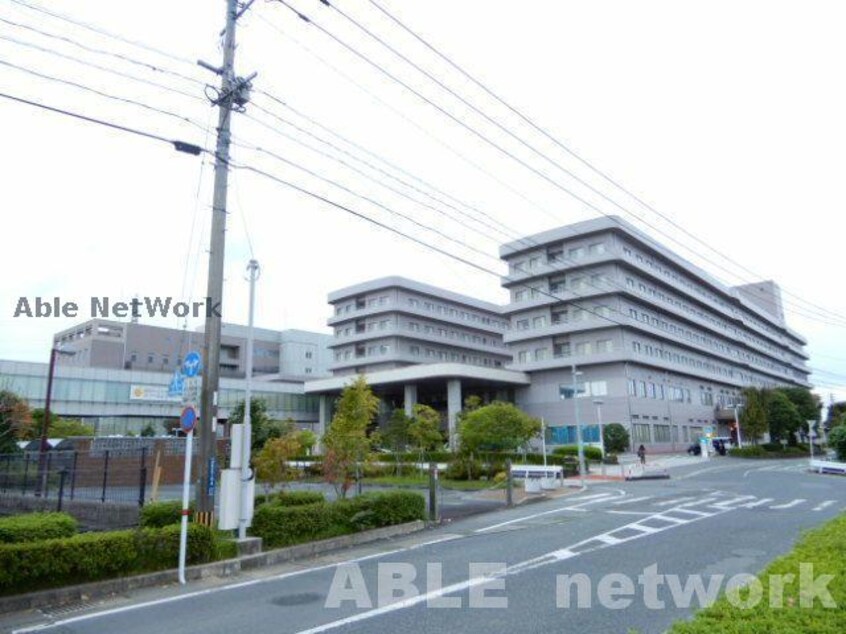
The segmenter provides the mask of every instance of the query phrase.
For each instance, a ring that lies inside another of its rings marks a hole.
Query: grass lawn
[[[713,606],[699,611],[691,621],[678,622],[669,630],[669,634],[712,634],[717,633],[740,634],[838,634],[846,632],[846,515],[842,515],[818,528],[805,533],[792,551],[772,563],[757,576],[763,587],[762,599],[756,606],[745,609],[732,605],[724,594]],[[799,593],[800,564],[813,564],[813,575],[807,575],[812,581],[822,575],[833,575],[833,579],[828,583],[827,588],[837,607],[825,607],[809,593]],[[769,599],[771,590],[770,575],[783,575],[794,574],[793,582],[784,584],[783,607],[771,607]],[[748,595],[745,591],[740,594],[741,603]],[[808,606],[802,604],[814,603]]]
[[[362,479],[363,484],[368,485],[391,486],[417,488],[428,488],[429,483],[429,479],[427,475],[423,476],[392,476],[370,477]],[[448,489],[471,491],[493,488],[504,488],[504,483],[496,485],[491,481],[482,481],[476,480],[470,481],[452,480],[440,478],[441,488]]]

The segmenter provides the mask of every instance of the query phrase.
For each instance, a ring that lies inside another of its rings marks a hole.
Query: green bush
[[[766,451],[762,446],[756,445],[748,445],[741,448],[731,448],[728,452],[730,456],[745,458],[759,458],[768,457],[772,455],[771,453]]]
[[[350,499],[297,506],[266,504],[256,510],[251,529],[251,534],[262,538],[267,547],[282,547],[304,542],[328,538],[372,528],[414,521],[425,517],[425,503],[423,497],[416,493],[405,491],[371,493]]]
[[[71,516],[65,513],[51,512],[39,512],[0,518],[0,543],[14,543],[31,542],[57,538],[70,537],[76,534],[78,527],[77,521]]]
[[[461,456],[453,459],[448,465],[444,473],[444,478],[452,480],[476,480],[480,478],[482,471],[482,465],[480,461],[465,456]]]
[[[0,595],[13,594],[69,584],[86,582],[176,567],[178,560],[180,526],[174,525],[162,528],[79,534],[71,537],[32,542],[0,545]],[[214,532],[207,527],[192,523],[188,532],[188,564],[199,564],[214,560],[219,554]]]
[[[158,528],[181,523],[182,505],[181,501],[174,500],[168,501],[148,503],[141,508],[139,519],[141,528]],[[189,507],[193,514],[194,506],[192,501]]]
[[[829,446],[835,450],[838,460],[846,462],[846,425],[840,425],[832,429],[829,435]]]
[[[323,493],[319,491],[300,490],[294,491],[282,491],[275,496],[271,501],[282,506],[299,506],[325,502],[325,497]]]
[[[584,450],[585,459],[598,462],[602,459],[602,453],[600,448],[586,444],[583,448]],[[553,455],[568,456],[578,456],[578,445],[563,445],[556,447],[553,451]]]
[[[619,423],[610,423],[603,426],[603,439],[606,451],[610,453],[622,453],[628,451],[630,444],[630,439],[629,434],[625,427]]]

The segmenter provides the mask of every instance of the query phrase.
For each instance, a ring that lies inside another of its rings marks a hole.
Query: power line
[[[531,206],[547,215],[553,214],[541,205],[526,196],[523,192],[504,181],[482,165],[448,143],[399,109],[391,105],[327,59],[314,51],[293,35],[283,30],[260,14],[256,14],[260,21],[283,37],[289,40],[301,49],[373,100],[387,109],[461,160]]]
[[[106,98],[120,102],[136,106],[149,111],[154,112],[168,116],[189,124],[204,131],[203,125],[183,115],[136,100],[107,93],[91,87],[69,80],[49,75],[0,59],[0,64],[45,80],[51,81],[76,88]]]
[[[332,160],[341,162],[344,165],[351,168],[347,163],[314,148],[294,137],[280,132],[280,131],[259,121],[256,121],[265,127],[282,136],[306,147],[319,154]],[[595,284],[588,279],[586,284],[603,294],[607,293],[609,289]],[[612,279],[608,280],[609,286],[612,286],[624,292],[628,292],[626,287]],[[730,336],[725,333],[719,332],[715,336],[723,338],[730,342],[733,341]],[[775,359],[779,362],[784,361],[774,353],[764,352],[764,354]],[[578,266],[578,262],[566,257],[562,257],[561,260]],[[740,345],[758,351],[760,346],[757,348],[743,341]],[[387,187],[383,182],[374,179],[370,176],[365,174],[365,176],[383,186]],[[531,246],[541,246],[532,241],[531,238],[525,238],[524,241],[531,243]],[[615,309],[614,311],[625,317],[621,311]],[[277,117],[282,122],[290,125],[290,123],[282,119]],[[357,160],[362,160],[350,154],[348,155]],[[397,190],[390,188],[393,192]],[[703,327],[697,324],[697,327]],[[733,345],[737,345],[735,342]]]
[[[27,9],[41,13],[62,21],[66,22],[108,38],[142,49],[194,67],[196,66],[196,62],[185,57],[179,56],[142,42],[130,39],[115,33],[113,33],[101,27],[86,23],[63,14],[49,10],[33,3],[22,0],[11,0],[16,4]]]
[[[246,115],[250,119],[273,132],[302,146],[319,155],[336,162],[356,173],[402,197],[452,220],[467,229],[478,233],[497,243],[501,240],[487,233],[481,232],[476,228],[457,218],[450,213],[415,198],[339,158],[317,148],[272,126],[267,125],[254,116]],[[426,195],[423,191],[406,181],[399,179],[369,162],[354,155],[286,120],[265,109],[253,103],[254,108],[308,136],[346,155],[376,171],[414,190]],[[457,210],[462,215],[477,223],[484,225],[484,222],[480,221],[474,217]]]
[[[89,53],[113,58],[126,62],[153,72],[169,75],[199,85],[206,85],[204,82],[179,72],[116,52],[89,46],[65,35],[60,35],[26,24],[15,22],[6,18],[0,17],[0,21],[16,28],[29,31],[53,40],[62,42]]]
[[[208,152],[199,146],[182,141],[169,139],[156,134],[88,116],[45,104],[33,101],[5,93],[0,93],[0,97],[38,108],[114,129],[166,143],[173,146],[177,151],[199,156],[202,152]]]
[[[274,0],[287,8],[303,21],[313,26],[345,49],[395,82],[481,140],[518,163],[526,169],[597,213],[620,225],[620,220],[528,163],[482,133],[427,97],[407,83],[312,19],[295,8],[285,0]],[[623,211],[639,220],[640,218],[603,193],[584,181],[562,166],[482,113],[487,118],[531,150],[572,177],[587,188],[619,207]],[[692,251],[689,247],[670,234],[646,222],[645,224],[687,250]],[[446,89],[476,111],[481,112],[436,79],[432,79]],[[364,27],[360,28],[395,53],[393,48],[383,42]],[[727,270],[718,263],[699,255],[702,259],[723,270]],[[409,60],[410,64],[431,78],[433,77]],[[823,322],[845,328],[846,324],[836,324],[829,322]],[[555,215],[543,209],[543,211],[555,219]],[[409,61],[403,55],[396,53],[403,59]],[[324,5],[331,6],[328,2],[321,1]]]
[[[504,99],[413,30],[396,17],[375,0],[367,0],[379,11],[470,81],[561,149],[606,181],[633,199],[638,203],[720,257],[740,268],[758,279],[765,279],[765,277],[753,271],[730,257],[679,224],[671,217],[661,212],[577,153]],[[801,302],[824,312],[836,318],[845,318],[836,312],[813,303],[785,289],[785,293],[796,298]],[[320,0],[324,4],[329,5],[328,1]],[[744,279],[735,273],[738,278]],[[341,11],[332,5],[339,12]]]
[[[0,35],[0,39],[17,45],[26,47],[43,53],[61,58],[82,65],[127,79],[193,99],[207,103],[206,99],[197,95],[189,93],[173,87],[150,80],[142,78],[91,62],[28,42],[4,35]]]

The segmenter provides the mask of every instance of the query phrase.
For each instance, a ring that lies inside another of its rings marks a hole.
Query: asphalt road
[[[100,604],[10,616],[1,623],[8,630],[38,629],[43,632],[125,634],[146,632],[191,633],[289,633],[500,632],[662,632],[676,619],[689,617],[697,605],[677,607],[667,581],[652,593],[638,579],[655,565],[659,574],[678,575],[682,586],[694,575],[703,575],[703,583],[717,583],[740,573],[753,573],[790,548],[800,533],[846,510],[846,480],[836,476],[821,476],[804,472],[805,461],[766,462],[719,459],[672,469],[673,479],[596,485],[566,498],[460,519],[416,535],[225,580],[206,580],[186,587],[147,589]],[[591,608],[577,606],[578,591],[556,585],[581,573],[583,605],[589,599]],[[629,606],[610,602],[623,596],[607,590],[624,587],[629,578],[634,589]],[[391,577],[404,583],[406,594],[391,591]]]

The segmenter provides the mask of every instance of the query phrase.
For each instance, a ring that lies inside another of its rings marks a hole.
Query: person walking
[[[646,451],[645,447],[642,443],[637,450],[637,454],[640,460],[641,465],[645,465],[646,463]]]

